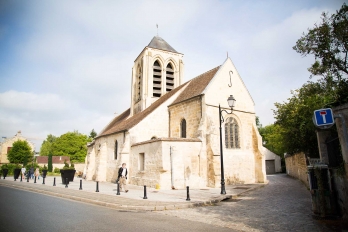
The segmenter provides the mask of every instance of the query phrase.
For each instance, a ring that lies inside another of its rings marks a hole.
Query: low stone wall
[[[300,180],[309,188],[308,176],[307,171],[307,167],[306,158],[304,153],[300,153],[289,156],[291,155],[286,155],[285,157],[285,161],[287,173],[289,175]]]

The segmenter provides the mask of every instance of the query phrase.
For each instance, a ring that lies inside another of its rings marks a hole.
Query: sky
[[[131,93],[131,70],[135,59],[157,33],[156,23],[158,27],[158,34],[176,50],[184,55],[185,72],[184,81],[185,82],[223,63],[228,53],[255,102],[256,114],[264,126],[274,123],[273,111],[275,102],[284,102],[291,96],[290,91],[299,88],[309,80],[310,73],[306,70],[314,60],[313,56],[303,57],[292,49],[296,42],[307,29],[320,22],[321,12],[335,13],[345,1],[339,0],[279,0],[247,1],[209,0],[137,1],[45,0],[38,1],[0,0],[0,142],[2,137],[12,137],[20,130],[24,136],[34,143],[37,151],[48,134],[59,135],[76,130],[87,135],[93,129],[99,133],[113,117],[130,107]]]

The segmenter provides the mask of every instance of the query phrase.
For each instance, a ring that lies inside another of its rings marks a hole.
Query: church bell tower
[[[182,59],[184,55],[178,52],[159,36],[155,36],[139,55],[134,62],[134,65],[132,69],[132,83],[131,116],[132,116],[144,110],[161,97],[170,91],[182,84],[184,65]]]

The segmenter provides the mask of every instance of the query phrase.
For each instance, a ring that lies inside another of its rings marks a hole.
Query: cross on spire
[[[156,24],[157,30],[157,37],[158,35],[158,24]]]

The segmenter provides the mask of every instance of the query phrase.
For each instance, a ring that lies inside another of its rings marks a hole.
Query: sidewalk
[[[103,182],[99,183],[99,192],[96,192],[96,182],[92,181],[88,181],[75,177],[74,182],[70,182],[67,189],[61,182],[61,177],[56,175],[56,186],[53,187],[54,177],[50,176],[46,177],[44,185],[42,177],[35,184],[33,179],[30,179],[28,184],[27,179],[20,182],[20,178],[15,182],[12,176],[0,179],[0,186],[9,187],[29,191],[75,200],[83,202],[95,204],[123,210],[137,210],[154,211],[180,209],[209,205],[219,202],[225,199],[234,198],[244,193],[264,186],[266,184],[231,185],[226,185],[226,195],[220,195],[220,188],[190,189],[190,201],[186,201],[186,189],[180,190],[158,190],[147,187],[147,199],[143,199],[144,195],[144,186],[127,185],[130,192],[120,192],[120,195],[116,195],[117,191],[117,185],[109,182]],[[80,186],[80,180],[82,180],[82,190],[79,190]]]

